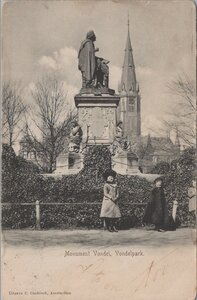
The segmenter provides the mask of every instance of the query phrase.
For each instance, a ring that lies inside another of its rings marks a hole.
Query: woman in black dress
[[[154,224],[155,226],[155,230],[156,230],[160,232],[164,232],[166,227],[169,222],[169,218],[167,205],[165,197],[164,190],[162,186],[162,180],[161,178],[157,178],[154,182],[155,186],[151,192],[151,196],[150,200],[147,205],[145,213],[143,220],[144,223],[150,224]]]

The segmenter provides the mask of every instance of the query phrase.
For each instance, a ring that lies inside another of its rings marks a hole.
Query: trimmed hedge
[[[160,162],[156,164],[153,168],[150,173],[153,174],[166,174],[170,171],[170,167],[171,167],[169,163],[167,162]]]
[[[3,161],[3,183],[2,202],[22,203],[27,202],[34,202],[38,199],[41,204],[55,202],[60,203],[72,203],[67,206],[59,205],[41,205],[41,228],[75,228],[79,227],[94,228],[99,228],[103,225],[99,217],[103,194],[103,189],[104,181],[102,175],[106,169],[111,168],[111,156],[107,147],[103,146],[93,146],[88,149],[84,161],[84,167],[78,175],[64,176],[56,181],[53,177],[45,178],[40,175],[37,167],[16,156],[11,149],[4,147],[2,159]],[[164,186],[170,210],[171,211],[173,199],[179,200],[178,215],[182,224],[190,225],[195,223],[195,218],[194,214],[188,212],[188,202],[187,191],[192,179],[192,173],[194,166],[195,151],[191,149],[184,152],[180,159],[175,161],[170,165],[170,169],[164,176]],[[129,177],[121,175],[117,175],[117,180],[120,190],[120,209],[123,217],[120,223],[120,228],[127,228],[142,225],[142,220],[145,206],[130,205],[133,203],[147,203],[149,199],[152,186],[147,180],[134,176]],[[4,228],[16,228],[35,227],[35,206],[15,206],[11,207],[3,206],[2,219],[2,224]],[[89,206],[90,202],[97,203]],[[72,204],[73,203],[84,203],[76,205]]]
[[[188,207],[189,200],[188,195],[188,189],[191,185],[192,179],[195,175],[195,148],[188,148],[182,154],[179,159],[175,160],[171,163],[170,170],[168,173],[164,175],[164,186],[166,193],[166,198],[170,206],[172,207],[172,203],[175,198],[178,202],[178,209],[177,214],[180,219],[181,223],[185,225],[190,225],[188,224],[194,225],[196,221],[194,212],[190,213],[189,214]]]
[[[35,206],[9,206],[5,205],[7,206],[3,206],[2,217],[2,228],[18,229],[31,228],[35,228],[36,220],[35,210]]]

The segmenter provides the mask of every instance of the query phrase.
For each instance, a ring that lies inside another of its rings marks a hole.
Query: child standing
[[[196,181],[194,177],[192,181],[192,185],[193,186],[189,187],[188,191],[189,203],[189,212],[196,212]]]
[[[120,209],[119,208],[117,203],[119,196],[118,188],[116,182],[115,184],[116,172],[112,170],[109,170],[105,172],[103,176],[105,181],[106,181],[104,185],[104,195],[101,209],[100,218],[104,218],[107,229],[111,232],[118,232],[117,228],[115,227],[116,221],[117,219],[121,217]]]

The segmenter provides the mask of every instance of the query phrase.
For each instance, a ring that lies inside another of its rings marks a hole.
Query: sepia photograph
[[[1,0],[1,204],[1,300],[10,300],[196,300],[196,110],[196,6],[193,0],[102,0]]]

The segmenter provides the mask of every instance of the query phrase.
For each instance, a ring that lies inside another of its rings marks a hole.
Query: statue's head
[[[80,149],[79,145],[78,145],[74,143],[70,142],[69,145],[69,152],[73,152],[78,153]]]
[[[91,40],[93,41],[96,41],[96,37],[94,32],[95,31],[91,30],[87,33],[86,38]]]
[[[120,121],[117,123],[117,127],[121,128],[121,130],[123,126],[123,122],[121,121]]]
[[[78,126],[78,125],[77,121],[73,120],[71,123],[71,127],[74,128],[74,127]]]

